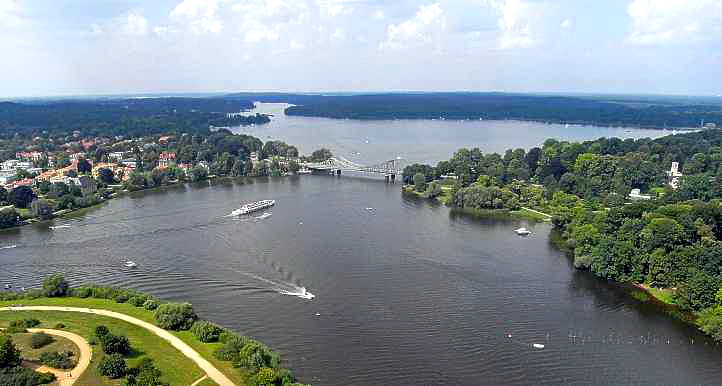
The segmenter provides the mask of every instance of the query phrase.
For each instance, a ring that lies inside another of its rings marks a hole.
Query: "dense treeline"
[[[640,97],[634,99],[551,96],[493,93],[396,93],[392,94],[356,95],[255,95],[258,100],[273,101],[284,100],[298,105],[289,107],[285,112],[289,115],[311,116],[348,119],[471,119],[504,120],[508,119],[577,124],[588,124],[653,128],[678,127],[699,127],[702,120],[722,125],[722,103],[715,101],[691,99],[678,100]]]
[[[523,205],[552,214],[554,224],[573,253],[574,265],[609,280],[638,283],[665,289],[681,309],[699,313],[702,329],[722,340],[722,187],[722,130],[709,130],[654,139],[622,140],[615,138],[575,143],[547,140],[541,148],[508,150],[503,154],[484,154],[478,149],[459,149],[450,160],[440,162],[434,167],[427,165],[411,165],[404,170],[404,181],[418,185],[444,176],[455,180],[449,205],[463,208],[484,209],[515,209]],[[681,173],[676,190],[670,184],[669,172],[672,162],[678,162]],[[632,200],[628,195],[633,188],[648,193],[648,199]]]
[[[17,132],[23,135],[38,135],[44,132],[54,133],[78,130],[85,136],[107,136],[118,135],[133,136],[172,132],[207,133],[210,126],[227,126],[269,123],[269,118],[264,115],[237,116],[227,117],[225,113],[233,113],[252,108],[253,104],[246,100],[222,98],[175,98],[149,98],[63,101],[25,102],[0,102],[0,135],[13,135]]]

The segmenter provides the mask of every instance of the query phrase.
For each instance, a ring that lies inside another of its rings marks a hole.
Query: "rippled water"
[[[549,243],[550,225],[495,219],[482,220],[454,214],[446,208],[401,195],[399,185],[349,177],[305,176],[273,179],[255,179],[181,187],[138,193],[111,201],[77,217],[0,232],[0,246],[18,246],[0,250],[0,282],[16,286],[37,286],[44,275],[58,271],[76,283],[91,281],[140,289],[167,299],[191,301],[201,316],[266,342],[281,353],[302,381],[319,385],[630,384],[715,384],[722,378],[721,351],[692,328],[670,319],[653,306],[637,303],[621,288],[572,269],[568,258]],[[243,201],[265,198],[278,200],[271,217],[261,220],[252,216],[240,220],[225,216]],[[279,293],[304,286],[317,297],[311,301]],[[511,231],[521,225],[535,232],[524,239]],[[138,263],[138,269],[127,269],[121,264],[129,259]],[[546,345],[542,351],[530,347],[533,342]]]
[[[265,125],[235,128],[235,132],[251,134],[264,140],[279,139],[298,147],[302,154],[309,154],[322,146],[331,149],[334,153],[363,164],[369,164],[401,157],[409,162],[422,162],[434,164],[441,160],[447,160],[457,149],[479,147],[482,151],[502,153],[509,148],[529,148],[540,145],[548,138],[575,141],[593,140],[601,137],[636,138],[648,137],[653,138],[674,133],[668,130],[654,130],[627,128],[552,124],[515,121],[404,120],[364,121],[292,116],[284,116],[283,111],[287,105],[274,103],[258,103],[254,112],[273,114],[272,122]]]

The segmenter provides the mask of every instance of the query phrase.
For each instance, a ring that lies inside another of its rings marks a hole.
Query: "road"
[[[174,347],[180,351],[187,357],[193,361],[215,382],[221,386],[236,386],[232,381],[191,347],[168,331],[165,330],[145,321],[120,313],[106,310],[75,307],[45,306],[25,306],[21,307],[1,307],[0,311],[62,311],[87,313],[106,316],[125,321],[143,328],[151,332],[167,341]]]

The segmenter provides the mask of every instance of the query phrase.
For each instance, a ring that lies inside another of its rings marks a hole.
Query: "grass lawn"
[[[112,333],[127,336],[134,351],[126,359],[130,367],[134,366],[142,357],[150,357],[162,372],[162,379],[172,385],[189,385],[205,374],[189,359],[163,339],[142,328],[118,319],[98,315],[57,311],[1,311],[0,316],[0,326],[7,326],[10,321],[23,318],[35,318],[41,321],[39,328],[52,328],[56,323],[61,322],[66,326],[64,330],[73,332],[84,337],[92,342],[95,327],[99,325],[106,325]],[[76,385],[121,385],[121,380],[113,380],[99,375],[96,370],[97,364],[104,354],[99,346],[95,345],[93,349],[93,357],[90,366],[77,381]],[[22,302],[29,305],[29,300]]]
[[[110,310],[121,313],[155,324],[152,311],[126,303],[117,303],[111,300],[102,299],[65,297],[61,298],[24,299],[12,301],[0,301],[0,307],[5,307],[13,305],[35,305],[75,307]],[[199,341],[188,331],[171,332],[194,349],[235,383],[239,385],[243,384],[241,369],[233,368],[231,362],[221,361],[212,356],[212,352],[223,345],[219,343],[204,343]],[[190,384],[201,377],[203,373],[196,365],[165,341],[144,329],[116,319],[104,317],[103,318],[130,326],[155,338],[174,351],[175,357],[181,356],[184,362],[188,362],[189,366],[173,365],[176,361],[170,360],[169,364],[173,367],[186,370],[191,368],[195,370],[192,375],[187,375],[188,382],[171,382],[167,376],[172,370],[166,370],[155,356],[151,355],[157,366],[163,373],[163,378],[172,385]],[[4,320],[12,320],[20,317],[11,317],[5,314],[14,314],[14,312],[2,311],[0,315],[0,324]],[[91,314],[64,312],[57,312],[57,314],[71,314],[76,315],[81,319],[96,316]],[[75,331],[69,329],[69,324],[61,320],[39,326],[51,328],[59,321],[65,324],[68,331]],[[78,334],[87,337],[91,337],[95,324],[90,330],[90,335]],[[119,334],[110,325],[106,324],[113,333]],[[128,333],[131,344],[134,345],[134,341]],[[115,383],[100,383],[108,386]],[[209,383],[201,384],[216,384],[209,379]],[[39,317],[35,316],[42,321],[48,320]],[[40,315],[45,312],[37,311]],[[94,363],[98,359],[94,357]],[[91,362],[91,367],[95,366]]]
[[[517,211],[511,211],[510,213],[515,215],[519,217],[538,221],[547,222],[551,221],[551,218],[526,209],[522,208]]]
[[[668,289],[664,288],[665,289],[656,288],[648,286],[645,286],[645,289],[654,297],[660,301],[667,304],[674,305],[675,303],[673,299],[674,292],[672,289]]]
[[[38,361],[41,354],[45,352],[62,352],[71,351],[74,355],[73,357],[77,359],[77,355],[79,354],[79,348],[71,341],[65,338],[59,336],[51,335],[53,341],[47,345],[37,349],[33,349],[31,346],[31,333],[20,333],[16,334],[13,334],[12,338],[14,343],[21,353],[23,359],[31,361]]]

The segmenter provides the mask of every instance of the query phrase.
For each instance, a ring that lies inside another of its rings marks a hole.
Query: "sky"
[[[0,0],[0,97],[140,93],[262,91],[312,92],[335,91],[476,91],[722,95],[722,0],[229,0]]]

